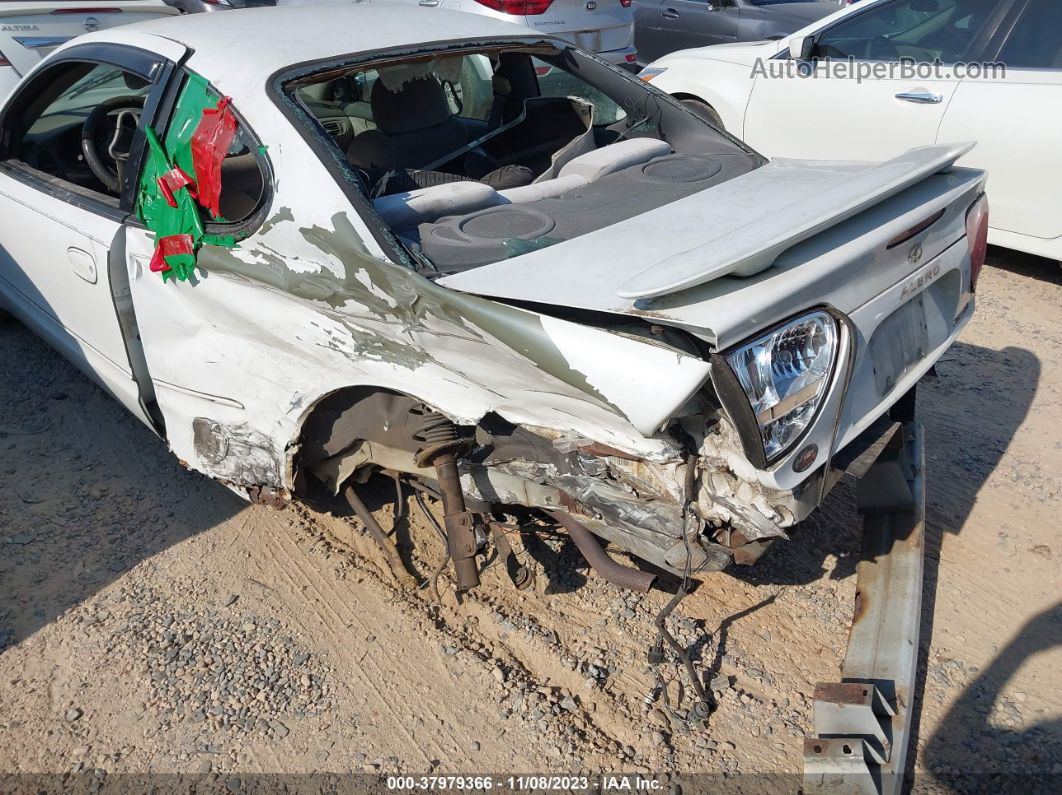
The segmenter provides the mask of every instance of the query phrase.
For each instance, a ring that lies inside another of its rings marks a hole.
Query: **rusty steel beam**
[[[902,790],[916,683],[923,578],[925,504],[923,431],[916,421],[903,425],[859,484],[858,501],[863,518],[863,552],[857,570],[855,609],[839,683],[818,684],[815,695],[815,736],[805,740],[804,789],[806,793],[869,792],[891,795]]]

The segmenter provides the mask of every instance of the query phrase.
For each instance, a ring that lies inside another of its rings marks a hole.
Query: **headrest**
[[[416,76],[396,86],[395,82],[388,80],[395,89],[389,88],[382,79],[378,79],[373,86],[370,99],[374,123],[381,132],[388,135],[412,132],[436,126],[448,120],[453,114],[441,84],[433,73],[420,76]]]
[[[493,188],[478,182],[460,181],[380,197],[373,200],[374,207],[392,230],[401,231],[411,229],[422,223],[431,222],[448,215],[460,215],[504,202]]]
[[[590,182],[630,166],[645,163],[654,158],[672,153],[670,145],[661,140],[643,137],[620,141],[575,157],[566,163],[560,170],[560,176],[578,175]]]

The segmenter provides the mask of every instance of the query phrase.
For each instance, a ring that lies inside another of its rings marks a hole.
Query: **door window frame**
[[[29,79],[20,83],[0,112],[0,172],[57,199],[122,223],[133,210],[138,182],[146,147],[145,125],[155,125],[160,109],[160,102],[177,66],[159,54],[127,45],[108,43],[90,43],[72,47],[49,60],[44,67],[31,73]],[[71,63],[93,63],[117,68],[149,81],[151,85],[137,129],[134,135],[117,205],[102,198],[103,194],[87,189],[80,189],[63,179],[38,171],[19,161],[8,161],[11,145],[9,119],[34,99],[36,86],[56,69]]]
[[[209,235],[230,235],[238,241],[247,239],[257,231],[265,221],[273,201],[274,173],[266,148],[259,137],[241,114],[237,106],[233,104],[228,107],[235,118],[240,130],[250,140],[249,147],[262,174],[263,190],[253,211],[240,221],[220,223],[203,215],[204,232]],[[168,76],[166,88],[159,98],[152,126],[161,141],[165,138],[175,112],[177,102],[190,75],[203,76],[182,65],[173,67]],[[140,228],[147,228],[134,214],[126,219],[127,224]],[[139,163],[132,187],[134,201],[139,184],[140,170]],[[220,97],[224,94],[217,90],[207,77],[209,87]],[[135,204],[130,209],[130,214]]]
[[[995,32],[989,43],[983,56],[984,60],[998,61],[1004,49],[1020,24],[1033,7],[1035,0],[1014,0],[1010,13],[1004,21]],[[1011,67],[1008,63],[1007,70],[1013,69],[1055,73],[1062,70],[1058,67],[1031,67],[1019,66]]]
[[[995,19],[990,22],[985,32],[980,35],[968,56],[971,61],[983,61],[988,59],[985,53],[992,52],[991,46],[999,37],[999,31],[1009,17],[1015,5],[1022,5],[1026,0],[999,0]],[[858,4],[855,10],[829,24],[817,29],[812,33],[817,47],[819,38],[826,33],[846,24],[862,15],[884,7],[892,3],[905,1],[903,0],[888,0],[881,3]],[[775,54],[774,59],[787,59],[791,57],[790,51],[787,47]],[[889,61],[874,61],[867,59],[856,59],[868,62],[876,62],[889,63]],[[811,61],[821,60],[818,55],[813,55]],[[994,52],[999,52],[1001,42]]]

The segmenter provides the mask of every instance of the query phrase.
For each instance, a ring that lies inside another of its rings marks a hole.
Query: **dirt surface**
[[[614,771],[797,774],[814,682],[837,680],[852,604],[859,535],[851,485],[840,485],[820,512],[754,567],[712,576],[676,610],[671,625],[711,684],[718,706],[705,729],[692,730],[645,700],[655,680],[645,661],[655,613],[671,598],[665,590],[639,596],[624,593],[588,572],[570,543],[547,537],[513,542],[536,576],[532,590],[517,592],[497,564],[486,572],[483,586],[458,605],[446,573],[439,579],[441,598],[395,579],[355,520],[330,511],[337,506],[251,507],[204,477],[185,472],[154,435],[17,323],[0,325],[0,722],[0,773],[91,771],[102,782],[120,773],[209,772],[234,791],[259,773],[561,773]],[[1062,289],[1056,264],[996,250],[982,278],[978,315],[919,395],[927,432],[928,528],[923,638],[924,690],[917,728],[917,791],[940,789],[957,771],[979,773],[986,790],[994,773],[1034,773],[1062,788],[1062,521]],[[440,559],[441,544],[408,497],[396,534],[411,565],[426,577]],[[386,528],[393,522],[392,488],[377,483],[365,492]],[[673,706],[688,708],[691,695],[677,666],[663,666]],[[796,790],[795,775],[779,788]]]

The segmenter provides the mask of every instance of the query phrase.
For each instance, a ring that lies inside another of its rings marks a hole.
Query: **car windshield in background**
[[[147,93],[149,86],[118,69],[101,65],[93,69],[64,92],[48,107],[49,114],[63,113],[93,107],[103,100],[108,99],[120,93],[136,96],[142,100]]]
[[[816,47],[822,57],[879,60],[898,60],[905,57],[920,62],[938,61],[949,63],[961,61],[982,33],[997,7],[995,0],[922,0],[918,2],[885,3],[857,13],[834,29],[828,29],[819,37]]]

